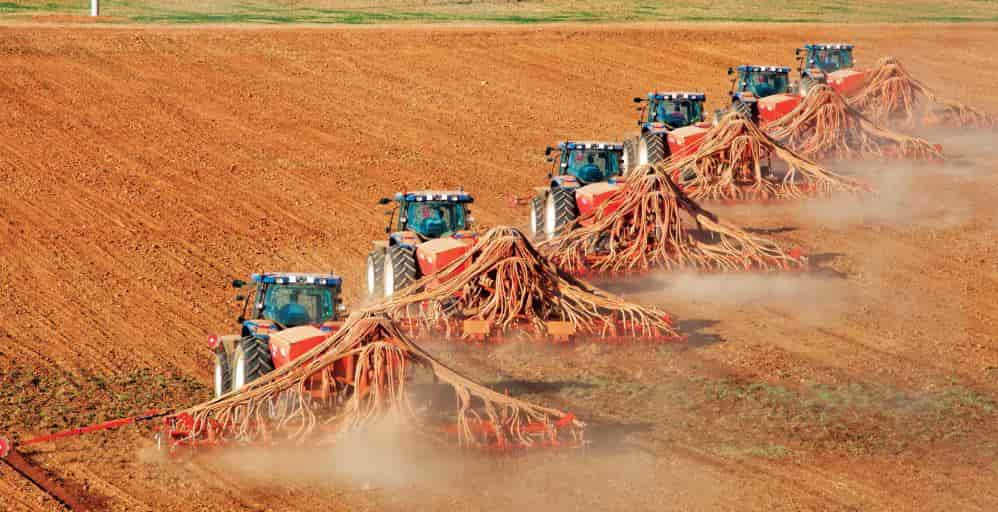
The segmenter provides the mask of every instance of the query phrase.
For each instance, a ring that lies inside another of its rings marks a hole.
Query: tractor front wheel
[[[398,246],[393,246],[388,249],[388,253],[384,263],[384,296],[390,296],[414,282],[418,276],[417,264],[415,256],[414,250],[410,248]]]
[[[637,137],[626,140],[623,145],[622,166],[624,172],[628,172],[634,168],[639,164],[638,153],[637,147],[639,144],[638,138]]]
[[[214,388],[216,398],[228,393],[232,388],[232,369],[229,358],[225,351],[221,347],[215,351]]]
[[[665,160],[667,155],[666,148],[665,134],[645,133],[641,137],[638,143],[638,164],[655,164]]]
[[[367,296],[371,298],[376,298],[382,296],[384,289],[383,283],[385,266],[385,252],[380,249],[374,249],[367,257],[366,283],[367,285]]]
[[[578,216],[575,200],[575,193],[573,189],[557,188],[553,188],[547,196],[545,211],[544,233],[548,239],[552,238],[558,234],[564,226],[573,221]]]
[[[274,365],[267,341],[249,335],[239,341],[233,357],[232,391],[237,391],[246,385],[274,370]]]
[[[546,194],[539,194],[533,198],[531,202],[530,221],[530,231],[532,239],[536,239],[540,238],[543,232],[544,220],[545,204]]]

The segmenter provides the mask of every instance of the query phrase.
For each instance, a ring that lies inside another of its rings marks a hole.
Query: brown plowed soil
[[[716,108],[726,99],[728,65],[791,63],[793,47],[813,39],[857,42],[861,64],[891,53],[947,97],[998,112],[997,26],[775,26],[730,24],[590,27],[394,27],[385,29],[60,27],[20,25],[0,28],[0,415],[0,430],[21,437],[157,406],[181,406],[209,396],[210,363],[203,336],[233,328],[230,279],[263,269],[334,270],[346,277],[350,300],[357,304],[364,257],[386,223],[375,199],[404,188],[463,186],[478,197],[475,215],[482,225],[526,224],[526,212],[505,207],[507,195],[527,193],[546,173],[542,147],[561,138],[618,138],[635,126],[632,97],[653,89],[704,89]],[[468,373],[524,396],[572,410],[593,422],[594,449],[584,454],[557,454],[502,461],[367,453],[325,454],[302,460],[256,454],[163,461],[151,452],[148,430],[135,429],[31,448],[25,453],[60,478],[80,484],[104,507],[119,510],[244,510],[579,509],[677,509],[995,510],[998,506],[998,344],[998,163],[994,134],[932,134],[955,158],[944,166],[834,164],[880,185],[880,198],[795,206],[718,208],[729,220],[803,247],[819,270],[802,276],[663,276],[608,286],[678,314],[692,339],[686,347],[582,347],[560,351],[512,346],[490,351],[438,349]],[[52,509],[53,502],[0,465],[0,509]]]

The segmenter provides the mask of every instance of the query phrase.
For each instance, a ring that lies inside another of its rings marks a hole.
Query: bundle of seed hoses
[[[608,198],[588,216],[580,218],[560,235],[539,244],[538,249],[559,267],[573,273],[597,273],[620,274],[659,269],[685,268],[712,271],[799,269],[806,261],[798,255],[790,255],[770,240],[750,234],[721,220],[695,203],[664,174],[656,172],[648,165],[635,170],[626,184]],[[699,229],[696,237],[683,225],[684,213],[696,222]]]
[[[782,144],[808,159],[876,157],[906,158],[920,160],[941,159],[942,155],[939,149],[923,139],[900,134],[876,125],[857,110],[849,106],[846,100],[829,86],[819,85],[812,89],[800,104],[788,114],[766,126],[766,132]]]
[[[884,124],[896,123],[905,126],[912,126],[926,124],[960,127],[995,128],[998,124],[998,117],[959,103],[941,98],[925,85],[916,79],[893,57],[885,57],[878,60],[874,68],[867,76],[863,86],[849,100],[849,104],[860,111],[873,121]]]
[[[476,447],[524,448],[562,442],[581,442],[584,424],[569,414],[516,399],[478,384],[439,362],[409,339],[393,322],[384,317],[356,314],[350,317],[342,328],[302,357],[248,384],[240,390],[175,414],[172,423],[188,429],[182,442],[204,441],[244,443],[258,442],[275,443],[335,442],[338,435],[356,431],[386,420],[446,439],[455,437],[460,446]],[[418,367],[429,370],[437,381],[452,388],[455,399],[441,403],[415,403],[408,390],[411,375]],[[340,379],[335,373],[345,360],[352,360],[352,374]]]
[[[695,154],[668,162],[655,169],[669,176],[692,198],[698,200],[754,200],[802,198],[812,196],[826,196],[841,192],[859,192],[868,188],[859,182],[837,174],[793,152],[776,141],[743,115],[737,112],[731,112],[720,119],[718,123],[708,131]]]
[[[416,320],[427,326],[450,326],[452,321],[471,320],[488,321],[501,333],[528,329],[544,337],[548,328],[548,322],[569,322],[577,334],[583,336],[629,336],[654,340],[681,338],[664,313],[654,309],[630,303],[614,295],[602,291],[560,270],[540,254],[520,231],[507,227],[497,227],[484,234],[469,251],[436,273],[405,288],[367,311],[386,315],[393,319]],[[623,325],[627,332],[618,332]],[[436,276],[448,276],[441,280]]]

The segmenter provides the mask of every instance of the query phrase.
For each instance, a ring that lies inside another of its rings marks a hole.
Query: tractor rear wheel
[[[230,360],[227,353],[221,347],[215,351],[214,388],[216,398],[228,393],[232,388],[232,369]]]
[[[644,133],[638,143],[638,164],[655,164],[664,160],[667,156],[666,147],[665,134]]]
[[[578,215],[575,199],[575,193],[573,189],[558,188],[551,189],[547,196],[545,207],[544,235],[549,239],[557,235],[560,230],[567,224],[573,221]]]
[[[539,194],[531,200],[530,223],[530,233],[532,238],[535,239],[539,238],[543,234],[544,218],[545,204],[546,194]]]
[[[638,165],[638,153],[637,149],[638,143],[637,137],[626,140],[623,145],[622,168],[624,172],[628,172]]]
[[[418,270],[414,250],[407,247],[393,246],[388,249],[387,256],[384,263],[384,278],[383,280],[385,296],[391,296],[395,292],[404,288],[415,281],[418,277]]]
[[[274,365],[267,341],[249,335],[239,340],[233,359],[232,391],[237,391],[246,385],[274,370]]]
[[[383,282],[385,266],[385,251],[379,248],[370,252],[367,257],[366,281],[367,287],[367,296],[371,298],[375,298],[379,297],[383,294],[384,288]]]

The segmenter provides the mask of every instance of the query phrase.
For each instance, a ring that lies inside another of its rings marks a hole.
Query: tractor
[[[548,174],[549,185],[536,188],[530,203],[530,235],[535,238],[551,238],[564,226],[587,211],[583,203],[577,203],[577,193],[581,190],[615,182],[622,172],[623,145],[613,142],[592,141],[582,142],[567,141],[546,148],[545,153],[548,161],[554,164],[554,171]]]
[[[629,170],[639,165],[656,163],[675,155],[686,154],[694,152],[706,130],[704,111],[705,94],[701,92],[649,92],[647,98],[635,97],[634,102],[643,105],[637,108],[641,115],[638,121],[641,131],[640,135],[624,143],[625,170]]]
[[[731,110],[740,112],[748,117],[754,122],[762,125],[780,118],[794,109],[803,100],[796,92],[789,76],[790,68],[781,66],[742,65],[735,68],[728,68],[728,75],[738,75],[732,80],[731,101]],[[726,112],[722,111],[717,114],[715,122]]]
[[[341,297],[341,278],[331,274],[277,273],[252,274],[250,284],[242,280],[233,280],[232,287],[238,289],[250,286],[249,292],[237,295],[236,300],[242,302],[242,311],[237,320],[242,329],[239,335],[208,335],[208,345],[215,355],[214,386],[216,397],[235,391],[277,368],[285,365],[312,347],[280,342],[276,337],[283,330],[301,326],[311,326],[321,332],[333,332],[339,328],[346,309]]]
[[[459,191],[418,191],[395,194],[394,199],[383,198],[378,201],[380,205],[394,204],[393,208],[385,212],[390,219],[385,231],[389,236],[387,241],[376,241],[374,249],[368,254],[366,271],[367,295],[372,298],[391,295],[424,276],[432,275],[466,252],[475,242],[476,236],[470,229],[473,222],[468,205],[473,202],[473,197],[465,192]]]
[[[865,73],[854,68],[855,64],[852,53],[854,46],[850,44],[833,43],[823,43],[819,44],[807,44],[795,50],[800,76],[800,93],[805,96],[816,84],[827,84],[834,90],[843,95],[848,95],[857,90],[863,83]]]

